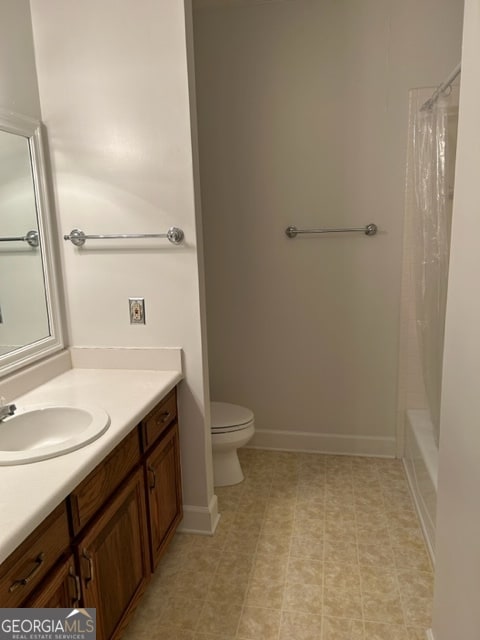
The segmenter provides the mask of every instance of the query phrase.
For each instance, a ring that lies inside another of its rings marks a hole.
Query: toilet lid
[[[254,420],[254,414],[250,409],[237,405],[221,402],[211,402],[211,425],[212,431],[232,429],[237,429],[243,425],[246,425]]]

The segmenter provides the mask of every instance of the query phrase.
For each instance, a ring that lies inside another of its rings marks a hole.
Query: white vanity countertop
[[[18,408],[41,403],[70,403],[99,406],[106,410],[112,420],[108,430],[98,439],[84,447],[64,455],[34,463],[11,466],[0,466],[0,562],[6,559],[10,554],[44,519],[98,464],[183,377],[180,371],[97,369],[72,369],[18,398],[8,398],[9,402],[15,402]]]

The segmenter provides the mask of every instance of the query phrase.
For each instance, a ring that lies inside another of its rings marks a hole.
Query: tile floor
[[[240,454],[246,478],[242,484],[216,490],[222,515],[216,534],[212,537],[178,534],[158,568],[133,620],[125,633],[125,640],[425,640],[425,629],[430,626],[433,574],[401,464],[396,460],[289,453],[244,449]]]

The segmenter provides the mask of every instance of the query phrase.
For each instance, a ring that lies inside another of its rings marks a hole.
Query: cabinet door
[[[182,517],[181,474],[180,470],[178,426],[176,422],[146,459],[146,467],[149,521],[152,569],[157,565],[177,527]]]
[[[97,608],[97,640],[108,640],[119,636],[139,598],[145,589],[150,573],[148,554],[143,476],[142,469],[138,469],[126,484],[117,492],[100,513],[78,544],[77,549],[79,559],[83,596],[83,606]]]
[[[80,600],[80,582],[79,578],[76,574],[73,555],[71,555],[62,563],[48,576],[44,580],[39,589],[24,606],[31,608],[69,608],[78,607]]]

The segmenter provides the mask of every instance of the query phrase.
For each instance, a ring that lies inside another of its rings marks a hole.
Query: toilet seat
[[[211,402],[211,428],[212,434],[229,433],[246,429],[252,425],[254,420],[254,415],[251,410],[241,406],[222,402]]]

